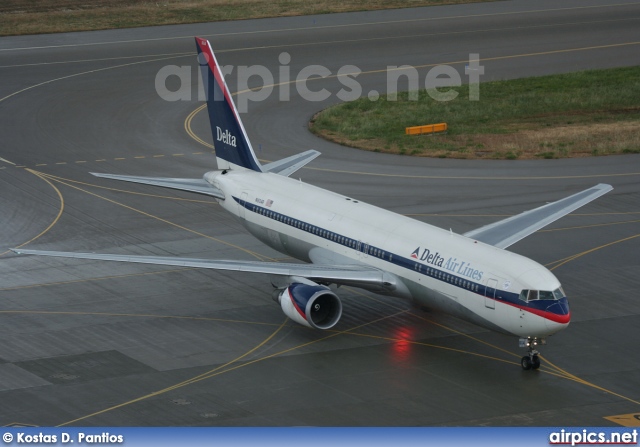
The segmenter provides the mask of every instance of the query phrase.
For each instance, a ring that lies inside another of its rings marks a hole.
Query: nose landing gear
[[[528,354],[522,357],[521,361],[521,365],[524,370],[535,370],[539,368],[541,363],[539,356],[540,353],[535,349],[537,345],[542,345],[546,344],[546,340],[542,338],[534,337],[528,337],[526,338],[520,338],[519,342],[520,347],[524,347],[528,348]]]

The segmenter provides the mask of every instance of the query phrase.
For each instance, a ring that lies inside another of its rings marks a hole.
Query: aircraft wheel
[[[529,356],[523,356],[521,360],[521,365],[524,371],[525,370],[530,370],[532,367],[532,362]]]
[[[538,355],[534,355],[532,360],[531,363],[531,368],[535,370],[539,368],[541,364],[541,362]]]

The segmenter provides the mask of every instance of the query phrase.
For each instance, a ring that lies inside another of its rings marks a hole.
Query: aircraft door
[[[498,281],[495,279],[489,279],[486,286],[485,303],[485,307],[492,309],[495,309],[495,302],[496,290]]]
[[[369,249],[369,244],[359,241],[358,240],[357,246],[357,250],[360,252],[359,255],[361,259],[367,258]]]
[[[241,219],[245,219],[245,205],[248,197],[248,193],[247,192],[243,192],[242,191],[240,200],[241,199],[240,203],[238,203],[238,214]]]

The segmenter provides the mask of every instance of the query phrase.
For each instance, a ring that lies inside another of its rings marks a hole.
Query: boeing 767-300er
[[[136,256],[15,249],[16,253],[216,269],[269,274],[275,290],[273,295],[286,315],[297,323],[316,329],[329,329],[338,323],[342,313],[341,300],[327,285],[349,285],[386,295],[411,299],[418,304],[450,314],[489,329],[520,337],[520,346],[529,348],[521,363],[523,369],[538,369],[541,363],[536,348],[549,336],[567,327],[570,319],[568,300],[557,278],[539,263],[504,249],[516,242],[611,190],[611,185],[600,184],[566,198],[460,235],[287,177],[320,155],[313,150],[263,165],[257,159],[209,42],[196,37],[198,55],[207,94],[207,107],[215,146],[218,170],[205,173],[201,179],[160,178],[96,174],[100,177],[188,191],[214,197],[223,208],[237,218],[252,235],[276,250],[303,261],[308,264],[200,259],[154,256]]]

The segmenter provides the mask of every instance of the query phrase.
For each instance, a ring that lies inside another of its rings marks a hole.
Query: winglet
[[[195,37],[198,54],[198,60],[201,70],[207,101],[207,106],[216,154],[218,169],[242,169],[263,172],[262,167],[257,158],[250,143],[236,107],[234,103],[210,44],[206,39]]]

